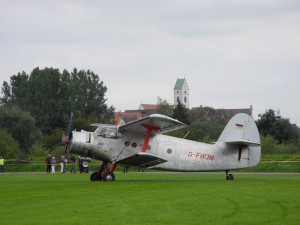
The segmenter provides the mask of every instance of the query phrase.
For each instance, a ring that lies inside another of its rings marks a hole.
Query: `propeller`
[[[69,144],[72,139],[72,123],[73,113],[71,113],[69,121],[67,133],[64,133],[63,136],[63,143],[65,143],[65,155],[67,152]]]

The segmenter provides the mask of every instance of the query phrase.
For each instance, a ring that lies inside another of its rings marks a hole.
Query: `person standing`
[[[0,173],[3,173],[4,171],[4,165],[5,161],[1,155],[0,158]]]
[[[83,164],[82,166],[83,161],[81,156],[79,156],[79,159],[78,164],[80,173],[84,172],[83,171]]]
[[[71,172],[76,173],[75,168],[76,163],[76,159],[74,155],[73,153],[70,159],[71,161],[71,168],[70,173],[73,173]]]
[[[143,166],[139,166],[138,168],[138,172],[144,172],[144,167]]]
[[[52,157],[51,159],[51,154],[48,154],[48,155],[45,160],[46,168],[46,172],[49,173],[50,173],[51,167],[51,161]]]
[[[66,171],[67,165],[67,161],[68,161],[66,157],[64,159],[64,174]]]
[[[61,169],[60,173],[64,173],[66,171],[64,170],[65,164],[65,156],[63,155],[61,155],[60,159],[60,163]]]
[[[123,166],[123,173],[127,173],[128,171],[128,166]]]
[[[55,169],[56,163],[55,157],[52,157],[51,162],[52,173],[55,173]]]

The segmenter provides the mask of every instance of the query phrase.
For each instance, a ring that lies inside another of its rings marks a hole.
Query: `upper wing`
[[[139,120],[134,121],[125,125],[119,127],[118,130],[120,132],[138,132],[144,134],[146,134],[147,130],[146,129],[141,126],[144,125],[155,127],[160,129],[157,130],[152,130],[152,135],[159,133],[164,133],[180,129],[181,129],[188,126],[187,125],[179,121],[163,115],[157,114],[153,114],[148,117],[143,118]]]

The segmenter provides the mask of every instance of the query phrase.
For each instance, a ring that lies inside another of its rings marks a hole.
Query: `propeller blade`
[[[72,136],[72,123],[73,113],[71,113],[69,121],[68,130],[67,136],[69,140]]]
[[[65,138],[62,140],[66,143],[65,150],[65,154],[67,153],[68,147],[69,144],[72,139],[72,123],[73,113],[71,113],[69,121],[67,134],[65,134]]]

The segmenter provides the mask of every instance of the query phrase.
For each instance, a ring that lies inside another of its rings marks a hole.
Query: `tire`
[[[234,180],[234,178],[232,174],[227,174],[226,176],[226,180]]]
[[[90,177],[90,180],[93,181],[102,181],[102,176],[99,176],[98,172],[93,172]]]
[[[107,172],[103,174],[103,181],[112,182],[110,181],[115,181],[115,177],[114,173],[111,172]]]

